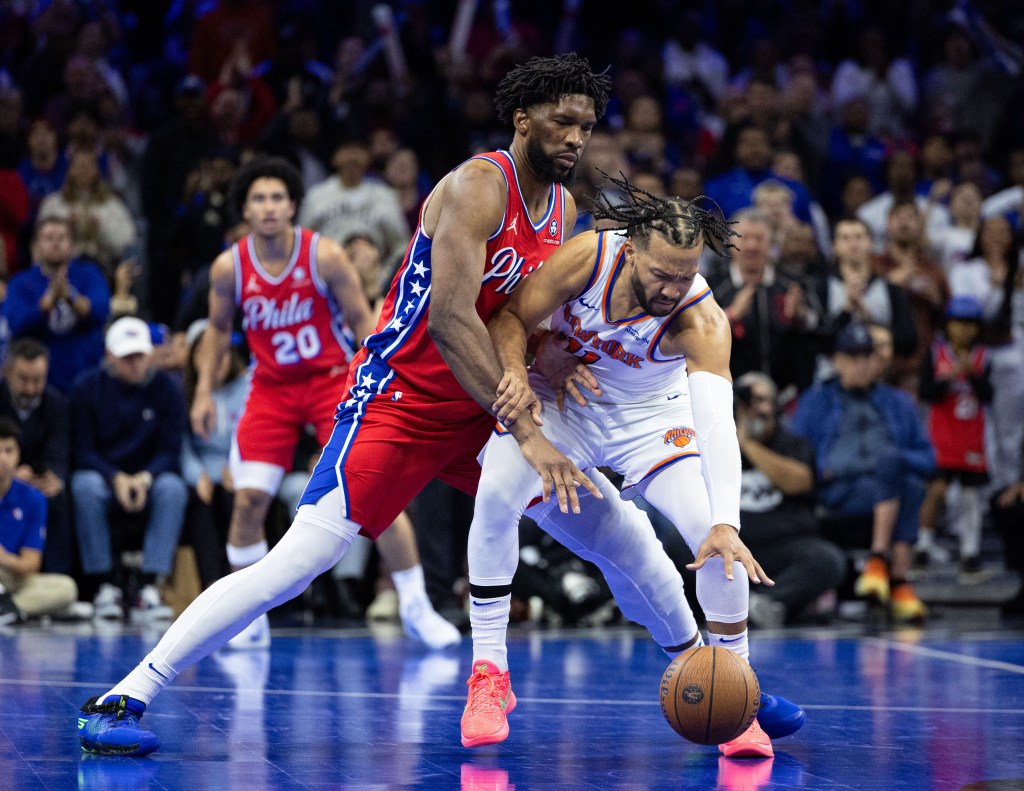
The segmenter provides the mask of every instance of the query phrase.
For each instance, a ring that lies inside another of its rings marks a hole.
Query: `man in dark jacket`
[[[123,528],[128,516],[140,515],[145,519],[141,589],[135,608],[140,620],[170,619],[172,611],[162,603],[156,584],[158,577],[170,574],[187,504],[187,489],[179,473],[181,443],[186,425],[184,396],[175,382],[164,372],[154,369],[149,325],[136,317],[121,317],[106,332],[107,365],[81,378],[72,392],[75,470],[72,476],[72,490],[83,571],[101,583],[94,602],[97,617],[121,617],[123,593],[114,583],[111,538],[112,519]]]
[[[813,334],[819,318],[809,309],[803,285],[777,271],[770,261],[770,238],[767,217],[751,208],[734,216],[738,249],[730,263],[725,277],[712,285],[715,298],[725,311],[732,329],[732,349],[730,367],[734,379],[750,371],[768,374],[780,389],[792,388],[803,390],[810,385],[813,377],[816,342]]]
[[[47,523],[43,571],[49,573],[72,574],[74,569],[74,548],[66,486],[68,480],[70,448],[70,422],[68,402],[65,396],[48,383],[49,354],[43,343],[24,337],[11,344],[4,367],[4,378],[0,383],[0,415],[13,419],[21,431],[21,462],[15,473],[16,478],[40,490],[47,499]]]
[[[750,594],[750,618],[758,626],[779,626],[795,619],[823,593],[839,587],[846,573],[846,557],[840,548],[818,536],[818,526],[814,511],[814,453],[806,441],[783,428],[777,418],[777,388],[770,378],[758,372],[749,372],[735,382],[737,431],[742,461],[740,513],[744,541],[755,552],[762,566],[775,582],[775,586]]]
[[[812,388],[799,399],[791,427],[795,433],[805,438],[816,452],[819,500],[833,515],[869,518],[872,524],[871,557],[855,584],[855,593],[891,604],[894,619],[907,621],[924,619],[925,610],[907,579],[917,533],[919,512],[924,496],[923,478],[935,470],[935,456],[913,402],[905,392],[877,381],[880,371],[869,330],[861,323],[851,323],[838,332],[834,360],[837,376]]]

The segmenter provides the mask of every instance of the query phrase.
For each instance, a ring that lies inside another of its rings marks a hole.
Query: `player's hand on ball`
[[[520,449],[526,461],[535,469],[542,479],[542,492],[544,503],[549,502],[552,492],[556,496],[562,513],[567,513],[571,507],[573,513],[580,513],[579,499],[576,488],[581,485],[598,498],[604,498],[595,484],[581,471],[538,430],[533,430],[526,439],[520,441]]]
[[[751,582],[772,586],[776,584],[765,573],[740,538],[737,529],[727,524],[716,524],[699,548],[694,562],[687,565],[688,570],[698,570],[712,557],[719,556],[723,558],[725,574],[728,580],[733,580],[733,562],[742,563]]]
[[[496,399],[491,408],[500,424],[508,426],[513,425],[520,416],[526,411],[530,412],[536,425],[544,425],[540,415],[541,406],[539,401],[529,385],[524,373],[512,371],[505,371],[496,391]]]

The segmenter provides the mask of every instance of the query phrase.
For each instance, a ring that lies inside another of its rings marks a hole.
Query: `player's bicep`
[[[678,349],[668,348],[661,350],[665,354],[685,353],[688,373],[703,371],[716,374],[732,381],[729,366],[731,351],[731,334],[729,322],[724,312],[711,295],[684,311],[677,320],[680,324],[680,331],[674,339],[673,346],[678,344]]]
[[[557,249],[542,265],[519,283],[506,306],[507,310],[517,316],[529,334],[546,320],[565,303],[577,297],[584,291],[596,265],[596,234],[589,232],[576,237]]]
[[[343,249],[331,240],[321,239],[318,247],[317,258],[318,268],[332,295],[342,311],[346,321],[353,330],[362,333],[364,328],[372,319],[372,309],[362,287],[362,282],[358,272]]]
[[[210,270],[209,307],[208,313],[211,326],[225,332],[230,331],[236,303],[236,286],[233,259],[229,250],[218,256],[215,260]]]
[[[488,238],[497,230],[504,216],[507,193],[502,176],[492,166],[470,163],[453,174],[442,195],[436,197],[442,201],[433,240],[431,258],[431,319],[465,312],[467,308],[475,304],[481,285]]]

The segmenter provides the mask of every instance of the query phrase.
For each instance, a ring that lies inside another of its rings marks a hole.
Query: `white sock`
[[[156,695],[178,675],[171,667],[149,654],[118,684],[98,699],[101,704],[110,695],[118,696],[124,695],[141,701],[148,706]]]
[[[709,631],[708,636],[708,644],[712,646],[717,646],[722,647],[738,655],[745,660],[749,661],[748,631],[746,629],[738,635],[726,635],[714,634]]]
[[[233,570],[238,570],[252,565],[259,561],[268,554],[269,550],[267,540],[262,541],[243,547],[238,547],[231,544],[226,544],[226,552],[229,564]]]
[[[407,606],[415,601],[428,599],[422,566],[418,564],[407,569],[396,571],[391,574],[400,602],[400,610],[403,605]]]
[[[319,517],[315,506],[303,506],[294,522],[270,554],[259,564],[223,577],[202,593],[171,626],[143,662],[107,694],[125,694],[147,703],[179,673],[220,647],[260,615],[301,593],[316,576],[332,567],[339,559],[359,529],[358,525],[345,521],[338,523]]]
[[[706,645],[699,630],[696,632],[696,639],[692,644],[681,650],[672,650],[663,646],[662,649],[671,660],[675,659],[687,650],[699,647]]]
[[[957,512],[957,519],[959,530],[959,538],[961,559],[968,557],[977,557],[980,553],[982,526],[982,518],[979,488],[974,486],[965,486],[961,488]]]
[[[470,621],[472,629],[473,647],[473,660],[490,660],[502,671],[508,670],[506,637],[510,611],[511,594],[498,598],[480,598],[470,595]]]

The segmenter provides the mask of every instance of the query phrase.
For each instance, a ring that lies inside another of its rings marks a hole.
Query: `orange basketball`
[[[660,687],[660,703],[665,718],[675,731],[688,740],[698,744],[715,745],[733,740],[750,727],[758,711],[760,702],[760,689],[757,677],[748,663],[737,655],[721,647],[701,646],[686,651],[670,663],[663,675]]]

